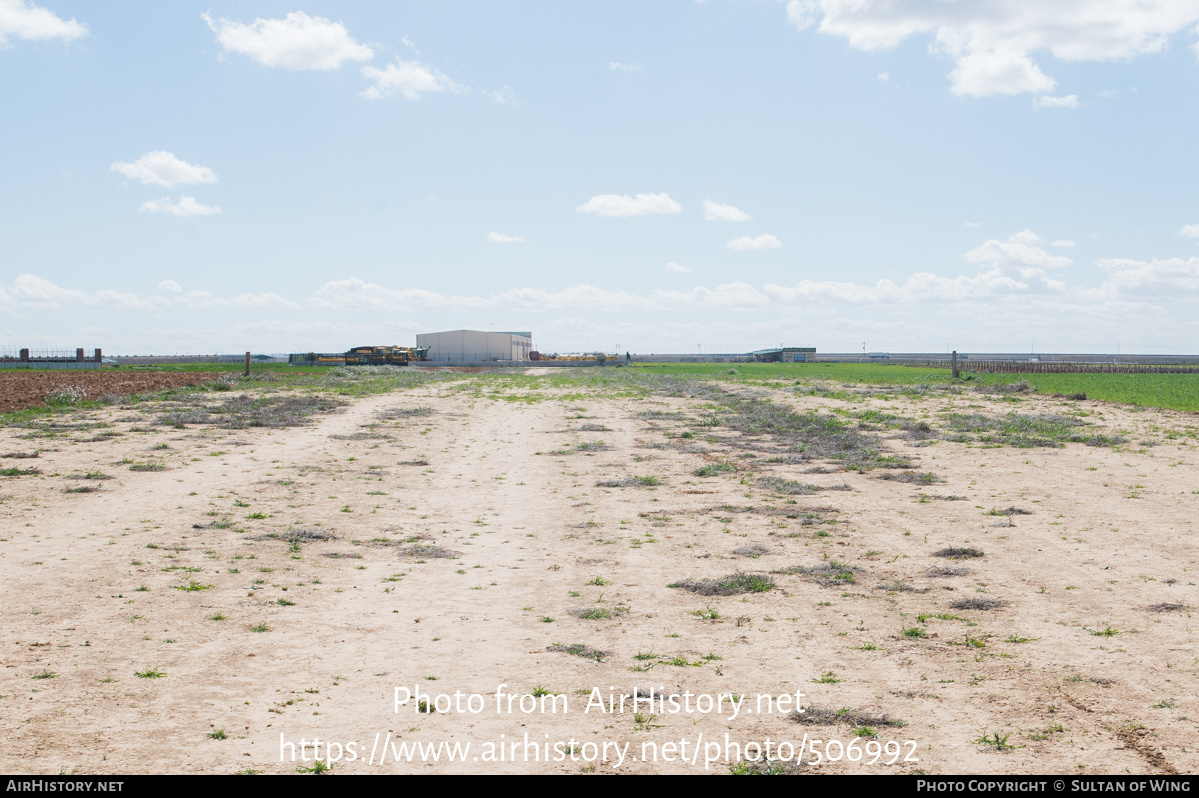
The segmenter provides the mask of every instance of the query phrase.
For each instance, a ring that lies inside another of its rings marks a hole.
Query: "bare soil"
[[[194,385],[214,380],[219,375],[215,372],[131,372],[121,373],[105,370],[21,370],[0,369],[0,414],[45,404],[47,396],[58,391],[74,388],[87,399],[99,399],[105,395],[118,396],[153,392],[171,388]]]
[[[699,399],[592,395],[538,401],[470,387],[469,379],[359,400],[302,428],[145,427],[154,411],[115,407],[85,414],[118,434],[98,441],[89,429],[33,438],[23,429],[0,430],[0,453],[40,454],[1,463],[40,471],[0,480],[0,772],[294,772],[305,763],[280,760],[280,739],[357,742],[361,760],[336,764],[341,772],[610,772],[615,761],[367,764],[376,733],[397,742],[556,741],[630,743],[630,758],[647,742],[791,740],[902,741],[905,756],[892,764],[807,764],[800,772],[1161,774],[1196,772],[1199,693],[1191,612],[1198,606],[1196,520],[1199,503],[1195,416],[1057,399],[935,395],[841,401],[813,396],[775,398],[801,409],[886,411],[937,424],[939,413],[1078,413],[1096,431],[1129,439],[1125,445],[1025,449],[880,432],[888,450],[944,482],[913,484],[824,462],[769,463],[760,439],[695,423],[709,411]],[[591,689],[617,695],[653,686],[674,693],[745,695],[803,693],[811,723],[783,714],[583,713]],[[394,687],[493,695],[499,687],[523,694],[540,687],[570,699],[570,714],[471,713],[393,711]],[[769,575],[769,591],[703,595],[670,585],[740,574]],[[703,771],[700,763],[626,761],[620,771],[640,773]],[[768,477],[823,488],[803,496],[774,492]],[[660,483],[605,489],[596,483],[646,475]],[[736,466],[711,478],[693,474],[711,462]],[[949,548],[973,549],[982,556],[934,556]],[[148,461],[165,470],[130,471]]]

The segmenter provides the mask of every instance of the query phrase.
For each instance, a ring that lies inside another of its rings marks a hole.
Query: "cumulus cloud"
[[[0,286],[0,303],[12,306],[21,306],[31,309],[58,309],[68,305],[79,305],[125,309],[144,309],[168,306],[170,302],[164,298],[152,296],[144,296],[107,289],[89,293],[81,290],[64,288],[52,282],[31,274],[19,274],[10,286]]]
[[[654,194],[646,193],[633,196],[609,194],[595,196],[576,208],[577,213],[592,213],[602,217],[629,217],[656,214],[676,214],[681,212],[681,206],[666,193]]]
[[[361,73],[375,84],[360,92],[362,97],[375,100],[399,94],[409,100],[416,100],[426,93],[449,92],[459,94],[467,92],[467,87],[458,84],[439,70],[415,61],[407,61],[397,58],[395,62],[381,69],[371,66],[364,67]]]
[[[507,235],[492,231],[487,234],[487,241],[494,243],[523,243],[525,240],[519,237]]]
[[[776,236],[769,234],[765,234],[756,237],[742,236],[730,240],[726,245],[729,249],[741,251],[754,250],[776,249],[781,247],[782,243]]]
[[[1058,247],[1065,247],[1067,248],[1076,246],[1076,244],[1073,240],[1067,239],[1059,239],[1051,242],[1051,246]]]
[[[693,270],[676,262],[667,262],[665,265],[665,270],[674,273],[689,273]]]
[[[1108,275],[1108,280],[1093,296],[1108,298],[1124,295],[1175,297],[1184,292],[1199,297],[1199,258],[1194,257],[1187,259],[1176,258],[1161,260],[1140,261],[1128,259],[1099,259],[1095,264]]]
[[[145,202],[138,210],[142,212],[153,213],[166,213],[176,216],[183,217],[206,216],[222,213],[220,206],[209,206],[199,203],[194,197],[182,196],[178,202],[172,203],[170,199],[166,197]]]
[[[609,63],[609,70],[614,71],[633,72],[642,70],[640,64],[626,64],[614,61]]]
[[[741,222],[750,220],[750,216],[734,206],[730,205],[717,203],[705,198],[703,202],[703,210],[704,218],[708,221],[722,221]]]
[[[175,293],[182,292],[182,287],[174,280],[167,279],[160,282],[157,284],[159,289]]]
[[[891,76],[886,72],[880,72],[877,77],[880,83],[886,83],[890,81]]]
[[[63,20],[51,11],[26,0],[0,0],[0,46],[4,45],[9,35],[28,40],[50,39],[57,38],[69,42],[88,34],[87,27],[73,19]]]
[[[1035,108],[1062,108],[1075,109],[1080,106],[1077,95],[1072,94],[1067,96],[1057,97],[1048,95],[1039,97],[1034,100],[1033,104]]]
[[[288,13],[284,19],[258,19],[248,24],[222,18],[214,19],[207,12],[201,16],[216,35],[219,43],[225,51],[246,55],[264,66],[285,68],[291,70],[315,70],[326,71],[339,68],[347,61],[367,61],[375,55],[371,48],[357,42],[340,22],[336,23],[322,17],[311,17],[300,11]]]
[[[1180,229],[1179,234],[1188,237],[1199,238],[1199,223],[1195,224],[1185,225]]]
[[[1072,260],[1064,256],[1051,254],[1036,245],[1041,242],[1041,238],[1030,230],[1025,230],[1011,236],[1005,242],[994,239],[988,240],[978,247],[965,253],[964,259],[969,262],[986,265],[999,272],[1018,272],[1027,270],[1063,268],[1072,264]]]
[[[1199,22],[1199,4],[1174,0],[1058,0],[1049,4],[1038,0],[1006,0],[1002,2],[931,2],[916,0],[789,0],[786,7],[790,22],[801,30],[816,25],[821,33],[846,38],[851,46],[864,52],[892,48],[910,36],[931,36],[930,52],[950,56],[956,63],[950,75],[952,92],[968,96],[1051,92],[1057,83],[1033,61],[1033,54],[1047,52],[1061,60],[1070,62],[1124,60],[1165,49],[1172,37]]]
[[[117,162],[112,164],[109,171],[119,173],[132,180],[137,180],[146,185],[155,185],[169,187],[179,184],[217,183],[219,179],[212,169],[198,165],[190,164],[177,158],[173,153],[165,151],[152,151],[144,154],[135,162]]]

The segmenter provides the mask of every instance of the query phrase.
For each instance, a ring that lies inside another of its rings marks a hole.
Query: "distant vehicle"
[[[347,351],[344,356],[346,365],[407,365],[413,361],[423,361],[428,359],[428,347],[416,348],[392,346],[360,346]]]

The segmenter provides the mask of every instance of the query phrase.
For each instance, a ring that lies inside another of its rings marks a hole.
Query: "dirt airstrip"
[[[1194,773],[1199,694],[1192,617],[1196,599],[1199,471],[1193,415],[1050,398],[938,393],[837,396],[771,391],[775,405],[846,418],[872,409],[912,423],[852,420],[910,467],[849,470],[827,460],[782,456],[769,439],[704,421],[716,411],[707,399],[553,388],[530,395],[490,388],[481,374],[352,401],[299,427],[227,429],[208,423],[166,424],[146,405],[87,410],[56,430],[0,429],[0,574],[0,772],[297,772],[301,740],[339,743],[334,772],[703,772],[706,741],[719,741],[723,755],[708,772],[750,767],[725,742],[812,741],[836,763],[779,765],[802,772]],[[999,417],[1012,413],[1072,418],[1119,443],[1022,448],[937,432],[946,413]],[[637,690],[670,696],[740,697],[744,712],[675,712],[659,704],[635,713],[584,711],[596,687],[605,700]],[[394,712],[395,688],[486,697],[485,711]],[[395,762],[398,744],[471,743],[466,762]],[[495,711],[495,692],[562,695],[568,712]],[[527,738],[551,757],[487,760],[484,745]],[[758,712],[757,696],[792,696],[799,690],[806,713]],[[854,763],[839,754],[855,739],[902,752]],[[762,592],[733,592],[753,574]]]

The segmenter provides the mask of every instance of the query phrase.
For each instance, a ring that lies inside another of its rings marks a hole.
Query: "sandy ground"
[[[685,451],[684,421],[640,417],[647,410],[696,412],[693,399],[577,398],[508,402],[453,382],[364,399],[303,429],[231,431],[200,427],[143,432],[128,409],[97,410],[122,436],[22,440],[20,428],[0,431],[0,453],[43,451],[37,459],[0,459],[0,468],[38,466],[42,473],[0,479],[0,773],[297,772],[300,740],[348,744],[334,772],[702,772],[707,743],[819,740],[822,756],[855,739],[855,724],[803,725],[788,711],[757,714],[756,697],[802,694],[804,706],[884,713],[904,726],[872,725],[878,743],[901,742],[899,758],[805,766],[805,772],[1160,773],[1196,771],[1196,655],[1189,607],[1196,604],[1195,513],[1199,503],[1193,415],[1039,398],[1013,406],[978,397],[871,400],[865,404],[916,417],[975,402],[977,412],[1085,410],[1095,425],[1131,438],[1124,448],[996,449],[944,441],[920,449],[896,438],[887,444],[947,481],[919,487],[854,472],[803,474],[807,466],[754,466],[704,479],[692,471],[727,455]],[[827,557],[857,567],[855,583],[827,587],[798,575],[776,575],[772,592],[706,598],[667,585],[680,581],[815,565]],[[593,688],[618,697],[636,687],[662,689],[669,695],[745,696],[740,715],[660,711],[583,712]],[[395,688],[486,696],[483,712],[394,712]],[[573,741],[575,753],[559,761],[488,760],[486,744]],[[566,697],[568,713],[494,711],[498,686],[518,695],[540,688]],[[467,762],[394,762],[397,745],[471,742]],[[756,486],[764,474],[848,488],[789,498]],[[299,545],[257,537],[300,527],[332,532],[337,539]],[[662,479],[659,487],[601,488],[596,481],[646,473]],[[943,546],[977,547],[986,556],[954,562],[931,556]],[[1007,602],[992,610],[952,610],[951,602],[975,596]],[[431,407],[433,414],[381,422],[378,410]],[[580,643],[607,653],[598,661],[546,648]],[[168,470],[136,473],[120,461],[153,459]],[[925,576],[935,564],[968,568],[962,577]],[[794,399],[798,407],[836,407],[834,399]],[[586,621],[570,613],[598,608],[614,617]],[[658,745],[659,761],[640,761],[644,742]],[[996,730],[1012,749],[976,742]],[[767,550],[756,558],[732,553],[747,544]],[[608,450],[578,451],[576,444],[601,440]],[[65,488],[95,484],[96,493],[64,493]],[[94,470],[113,479],[68,480]],[[1011,506],[1026,515],[988,515]],[[728,773],[723,757],[710,772]]]

